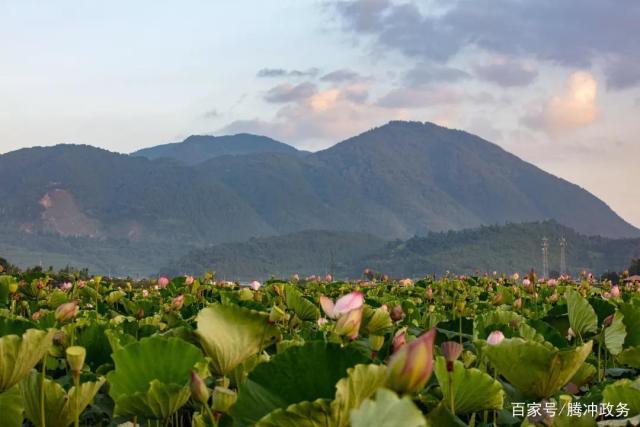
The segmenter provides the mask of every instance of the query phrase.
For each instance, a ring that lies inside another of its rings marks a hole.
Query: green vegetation
[[[419,426],[462,425],[569,425],[576,420],[565,403],[574,402],[573,409],[611,405],[611,414],[582,414],[579,425],[596,426],[596,421],[625,423],[640,414],[640,327],[640,283],[616,286],[585,276],[579,279],[539,280],[532,273],[522,278],[515,275],[427,277],[417,281],[370,280],[354,282],[311,280],[255,282],[246,287],[208,275],[198,278],[186,276],[137,282],[64,273],[21,272],[3,261],[4,274],[0,274],[0,410],[3,427],[38,426],[68,427],[72,425],[110,426],[125,423],[159,426],[299,426],[335,427],[388,425]],[[515,406],[540,404],[543,398],[546,405],[540,416],[517,415]]]

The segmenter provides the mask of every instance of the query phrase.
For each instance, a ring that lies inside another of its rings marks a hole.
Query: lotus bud
[[[352,310],[346,314],[341,316],[337,321],[334,329],[335,333],[341,336],[347,336],[351,340],[355,340],[358,336],[363,314],[364,309],[365,308],[362,307]]]
[[[616,285],[612,286],[612,287],[610,292],[612,297],[616,298],[620,297],[621,293],[621,292],[618,286]]]
[[[16,293],[18,289],[18,283],[16,282],[11,282],[9,285],[9,292],[12,294]]]
[[[150,292],[146,289],[143,289],[142,291],[142,295],[144,298],[148,297],[149,293]]]
[[[248,301],[253,299],[253,293],[250,289],[246,288],[242,288],[238,293],[239,297],[241,301]]]
[[[193,284],[194,282],[194,277],[190,275],[187,275],[185,278],[185,284],[189,286]]]
[[[237,397],[237,393],[227,388],[217,386],[214,390],[213,397],[213,402],[212,409],[216,412],[227,413],[236,401]]]
[[[432,300],[433,298],[433,289],[430,287],[429,287],[426,292],[425,295],[428,300]]]
[[[380,350],[384,344],[385,338],[384,340],[384,336],[378,335],[370,335],[368,338],[369,344],[371,348],[374,352],[376,352]]]
[[[181,310],[184,304],[185,296],[182,294],[180,294],[174,298],[173,299],[170,307],[172,311],[177,311]]]
[[[452,372],[453,370],[454,363],[459,357],[463,350],[463,346],[457,342],[453,341],[446,341],[441,344],[441,351],[447,362],[447,368],[448,372]]]
[[[136,318],[139,319],[139,320],[144,318],[144,309],[143,307],[139,307],[136,313]]]
[[[567,332],[567,338],[569,341],[573,339],[576,336],[572,328],[570,327]]]
[[[326,318],[322,317],[319,317],[317,321],[317,325],[320,327],[325,327],[323,326],[327,325],[328,321]]]
[[[551,295],[550,295],[548,299],[549,303],[553,304],[557,302],[559,298],[559,296],[557,292],[555,290],[554,293]]]
[[[280,321],[286,318],[286,312],[277,306],[274,305],[271,309],[269,315],[269,320],[271,323],[275,323]]]
[[[435,305],[429,305],[428,310],[429,313],[434,313],[435,311],[435,307],[436,309]]]
[[[251,282],[249,286],[251,289],[255,291],[261,288],[262,286],[262,285],[259,281],[255,281],[255,280]]]
[[[392,310],[391,311],[390,316],[393,321],[400,321],[405,318],[405,314],[403,310],[401,305],[397,304],[399,305],[394,306]]]
[[[502,292],[498,292],[500,293],[496,293],[493,298],[493,304],[497,306],[502,305],[503,303],[504,297]]]
[[[414,284],[413,280],[409,278],[407,278],[400,280],[398,283],[399,285],[404,287],[413,286]]]
[[[522,297],[521,299],[520,297],[516,299],[513,304],[514,309],[521,309],[522,305]]]
[[[78,313],[79,309],[77,300],[61,304],[56,310],[55,313],[55,318],[57,322],[62,323],[66,322],[74,318]]]
[[[409,343],[403,346],[394,354],[390,358],[388,365],[386,385],[397,392],[405,394],[417,392],[423,389],[432,373],[433,367],[433,347],[437,329],[433,328],[431,330]]]
[[[501,343],[505,338],[504,334],[501,331],[497,330],[490,333],[487,339],[487,344],[492,345],[497,345]]]
[[[160,276],[157,281],[157,285],[159,289],[163,289],[167,287],[170,282],[169,278],[168,278],[165,276]]]
[[[194,371],[192,371],[191,374],[190,388],[192,397],[201,404],[206,405],[210,397],[210,393],[208,388],[200,376]]]
[[[608,316],[603,320],[603,327],[608,327],[612,324],[614,316],[613,314]]]
[[[66,358],[69,365],[71,371],[75,374],[79,374],[84,364],[86,356],[86,349],[81,346],[71,346],[66,349]]]
[[[397,352],[400,348],[406,344],[406,328],[402,329],[396,333],[392,341],[393,353]]]
[[[333,276],[331,274],[327,274],[324,279],[325,282],[332,283],[333,281]]]
[[[41,317],[44,314],[42,310],[38,310],[32,314],[31,319],[34,321],[38,321]]]

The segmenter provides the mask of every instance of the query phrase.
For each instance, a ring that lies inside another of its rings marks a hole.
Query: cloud
[[[264,97],[267,102],[274,103],[285,103],[309,98],[317,92],[317,88],[315,84],[308,82],[304,82],[296,85],[293,85],[286,83],[278,85],[268,90]]]
[[[208,119],[214,119],[220,116],[220,112],[216,109],[213,109],[208,111],[203,114],[203,118]]]
[[[378,100],[377,104],[383,107],[390,108],[423,108],[436,105],[449,104],[456,104],[462,102],[462,95],[456,91],[445,87],[420,87],[416,88],[406,87],[401,87],[392,90],[388,93]]]
[[[219,133],[232,133],[247,132],[267,135],[285,141],[290,142],[308,149],[316,149],[326,147],[329,141],[333,142],[353,135],[390,120],[404,120],[415,118],[404,109],[392,109],[379,106],[374,103],[366,101],[367,85],[360,84],[359,86],[336,87],[320,90],[308,98],[295,100],[282,106],[271,120],[254,119],[246,120],[237,120],[220,129]]]
[[[482,79],[499,85],[505,87],[526,86],[533,82],[539,73],[532,64],[522,62],[509,59],[502,57],[495,57],[488,63],[474,66],[475,74]]]
[[[264,78],[296,77],[315,77],[319,72],[318,68],[313,67],[303,71],[299,70],[288,70],[281,68],[264,68],[260,69],[257,73],[257,77]]]
[[[360,80],[362,77],[356,72],[350,69],[342,68],[344,69],[339,69],[329,73],[320,78],[321,81],[341,83],[339,82],[348,82]]]
[[[597,119],[599,112],[597,101],[598,84],[594,77],[588,72],[580,71],[570,75],[561,94],[554,96],[546,102],[540,110],[531,112],[522,119],[523,123],[532,129],[542,129],[550,133],[557,133],[583,127],[592,123]]]
[[[414,3],[398,3],[381,0],[334,1],[335,8],[347,31],[371,37],[381,52],[391,49],[420,61],[446,63],[464,49],[471,48],[510,58],[531,57],[535,59],[573,68],[589,69],[593,64],[601,65],[606,76],[607,86],[613,89],[624,89],[640,83],[640,44],[631,41],[640,38],[640,2],[633,0],[620,0],[613,3],[596,0],[548,0],[526,1],[498,0],[461,0],[454,2],[436,0],[428,7],[419,7]]]
[[[413,86],[417,86],[437,82],[453,82],[469,78],[470,74],[460,69],[432,63],[419,63],[406,73],[404,78],[408,85]]]

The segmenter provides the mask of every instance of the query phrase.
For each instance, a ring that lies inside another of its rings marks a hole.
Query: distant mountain
[[[600,274],[605,271],[621,271],[628,266],[632,258],[640,258],[640,239],[613,239],[585,236],[555,222],[543,222],[489,226],[466,230],[432,233],[425,237],[415,237],[405,241],[385,242],[372,236],[359,233],[343,233],[320,231],[308,231],[293,233],[282,236],[252,239],[248,242],[218,245],[194,250],[164,267],[162,271],[169,274],[202,274],[207,271],[215,271],[218,277],[236,280],[266,279],[272,277],[286,278],[295,273],[303,275],[334,273],[340,278],[357,278],[367,268],[397,277],[422,277],[433,273],[440,274],[450,271],[460,275],[489,272],[526,272],[533,268],[540,273],[542,261],[540,247],[542,235],[549,239],[550,272],[560,273],[560,237],[566,238],[566,264],[571,274],[577,274],[584,270]]]
[[[431,233],[425,237],[415,237],[405,241],[392,242],[376,253],[351,263],[352,267],[347,273],[355,274],[365,268],[371,268],[395,276],[409,276],[418,277],[433,273],[443,274],[448,271],[458,274],[480,272],[524,272],[533,268],[540,274],[542,266],[541,237],[549,238],[549,272],[560,272],[560,238],[566,238],[566,265],[569,272],[575,275],[583,271],[588,271],[600,274],[606,271],[621,271],[628,267],[632,259],[640,258],[640,238],[626,239],[613,239],[596,236],[587,236],[552,221],[542,222],[488,226],[468,230]]]
[[[193,165],[215,157],[230,155],[241,155],[261,153],[285,153],[293,155],[303,155],[308,152],[299,151],[293,147],[264,136],[260,136],[249,134],[238,134],[226,136],[193,135],[180,142],[160,145],[139,150],[133,153],[132,156],[140,156],[150,159],[169,158],[174,159],[189,165]]]
[[[41,235],[88,238],[105,245],[126,240],[141,245],[165,245],[186,250],[213,244],[244,241],[253,237],[266,237],[312,229],[367,233],[386,240],[405,239],[434,232],[472,228],[484,225],[552,219],[583,234],[613,237],[636,237],[640,231],[623,220],[604,203],[582,188],[547,173],[476,136],[427,123],[391,122],[317,153],[302,155],[297,150],[264,137],[234,135],[229,141],[247,138],[265,146],[252,154],[220,155],[198,163],[177,148],[176,155],[150,160],[144,157],[118,154],[87,146],[64,145],[23,149],[0,156],[0,231],[29,235],[32,240]],[[156,257],[153,265],[161,265],[167,260]],[[235,144],[211,142],[211,147]],[[191,143],[179,143],[175,147],[189,147]]]
[[[162,272],[170,275],[187,274],[202,274],[207,271],[216,271],[219,278],[247,280],[262,279],[272,277],[287,277],[295,272],[302,275],[320,274],[324,275],[332,271],[343,271],[351,266],[345,262],[364,257],[382,249],[387,242],[370,234],[360,233],[310,230],[266,238],[253,238],[246,242],[223,244],[195,250],[165,266]]]

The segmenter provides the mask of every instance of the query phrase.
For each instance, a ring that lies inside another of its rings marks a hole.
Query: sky
[[[25,147],[65,143],[88,144],[123,153],[154,145],[181,140],[192,134],[223,134],[245,132],[263,134],[303,149],[318,150],[394,119],[428,121],[477,134],[549,172],[582,186],[606,202],[626,220],[640,227],[640,2],[633,0],[604,1],[598,0],[434,0],[412,1],[376,0],[173,1],[157,0],[64,1],[0,0],[0,154]]]

